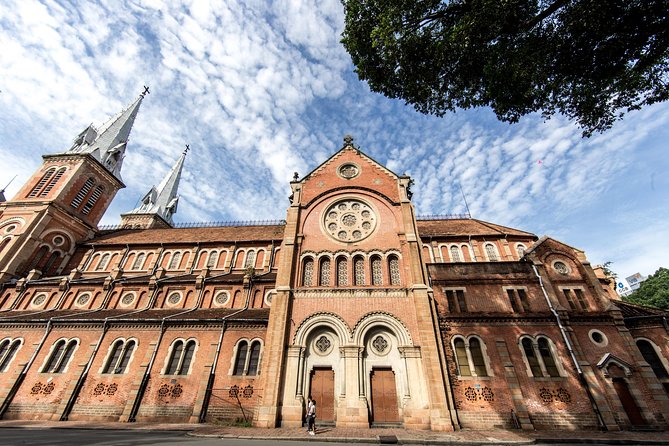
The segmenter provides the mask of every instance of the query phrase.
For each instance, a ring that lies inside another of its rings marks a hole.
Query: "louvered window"
[[[93,208],[104,191],[104,188],[101,186],[97,186],[82,209],[82,214],[88,215]]]
[[[84,184],[73,200],[72,199],[71,206],[77,210],[81,204],[95,183],[95,181],[90,177]]]
[[[65,167],[59,169],[56,173],[49,181],[45,187],[40,193],[39,196],[41,197],[45,197],[50,192],[60,179],[63,175],[65,173],[66,169]]]
[[[37,196],[49,179],[53,176],[56,171],[56,167],[54,167],[47,170],[37,184],[28,195],[28,198],[33,198]]]

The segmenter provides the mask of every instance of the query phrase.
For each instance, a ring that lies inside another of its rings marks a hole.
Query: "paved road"
[[[41,429],[1,428],[0,433],[0,445],[5,446],[86,446],[90,445],[101,446],[128,446],[175,445],[196,446],[269,446],[294,446],[305,444],[312,446],[335,446],[344,444],[320,442],[312,438],[299,441],[254,440],[188,437],[184,431],[159,431],[117,430],[58,429]]]

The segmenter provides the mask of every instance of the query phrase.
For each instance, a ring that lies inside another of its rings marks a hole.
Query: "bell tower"
[[[43,155],[43,164],[28,180],[12,200],[0,202],[0,282],[20,277],[34,269],[42,275],[52,275],[60,273],[74,251],[76,243],[89,238],[96,232],[98,223],[117,192],[124,187],[120,173],[129,135],[143,99],[149,92],[146,86],[143,93],[130,105],[98,128],[90,125],[76,137],[73,144],[66,152]]]

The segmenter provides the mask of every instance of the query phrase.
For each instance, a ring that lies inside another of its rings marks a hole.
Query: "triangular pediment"
[[[606,353],[600,360],[597,364],[597,367],[602,370],[605,376],[609,378],[609,368],[612,364],[618,366],[624,370],[626,376],[630,376],[632,374],[633,368],[631,364],[614,355],[610,353]]]

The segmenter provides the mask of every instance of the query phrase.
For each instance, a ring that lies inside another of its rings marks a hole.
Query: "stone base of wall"
[[[75,405],[68,419],[73,421],[77,420],[86,421],[118,421],[123,413],[124,406],[108,405]]]
[[[500,428],[511,429],[515,428],[512,420],[511,413],[505,414],[494,412],[486,412],[458,411],[458,416],[462,427],[472,429],[481,429]]]
[[[587,430],[597,430],[597,420],[595,414],[585,413],[530,413],[530,418],[536,430],[547,429],[553,429],[578,430],[582,429]]]
[[[220,406],[212,407],[210,406],[207,412],[206,422],[213,422],[221,421],[228,422],[244,422],[245,418],[249,423],[253,421],[256,415],[255,408],[250,408],[244,407],[243,411],[237,406]]]
[[[136,418],[138,422],[149,422],[153,421],[169,423],[188,423],[193,412],[193,406],[152,406],[142,405]]]
[[[35,420],[50,420],[55,416],[54,411],[56,407],[52,404],[45,403],[43,404],[27,404],[15,403],[10,405],[7,411],[4,415],[3,419],[12,419]]]

